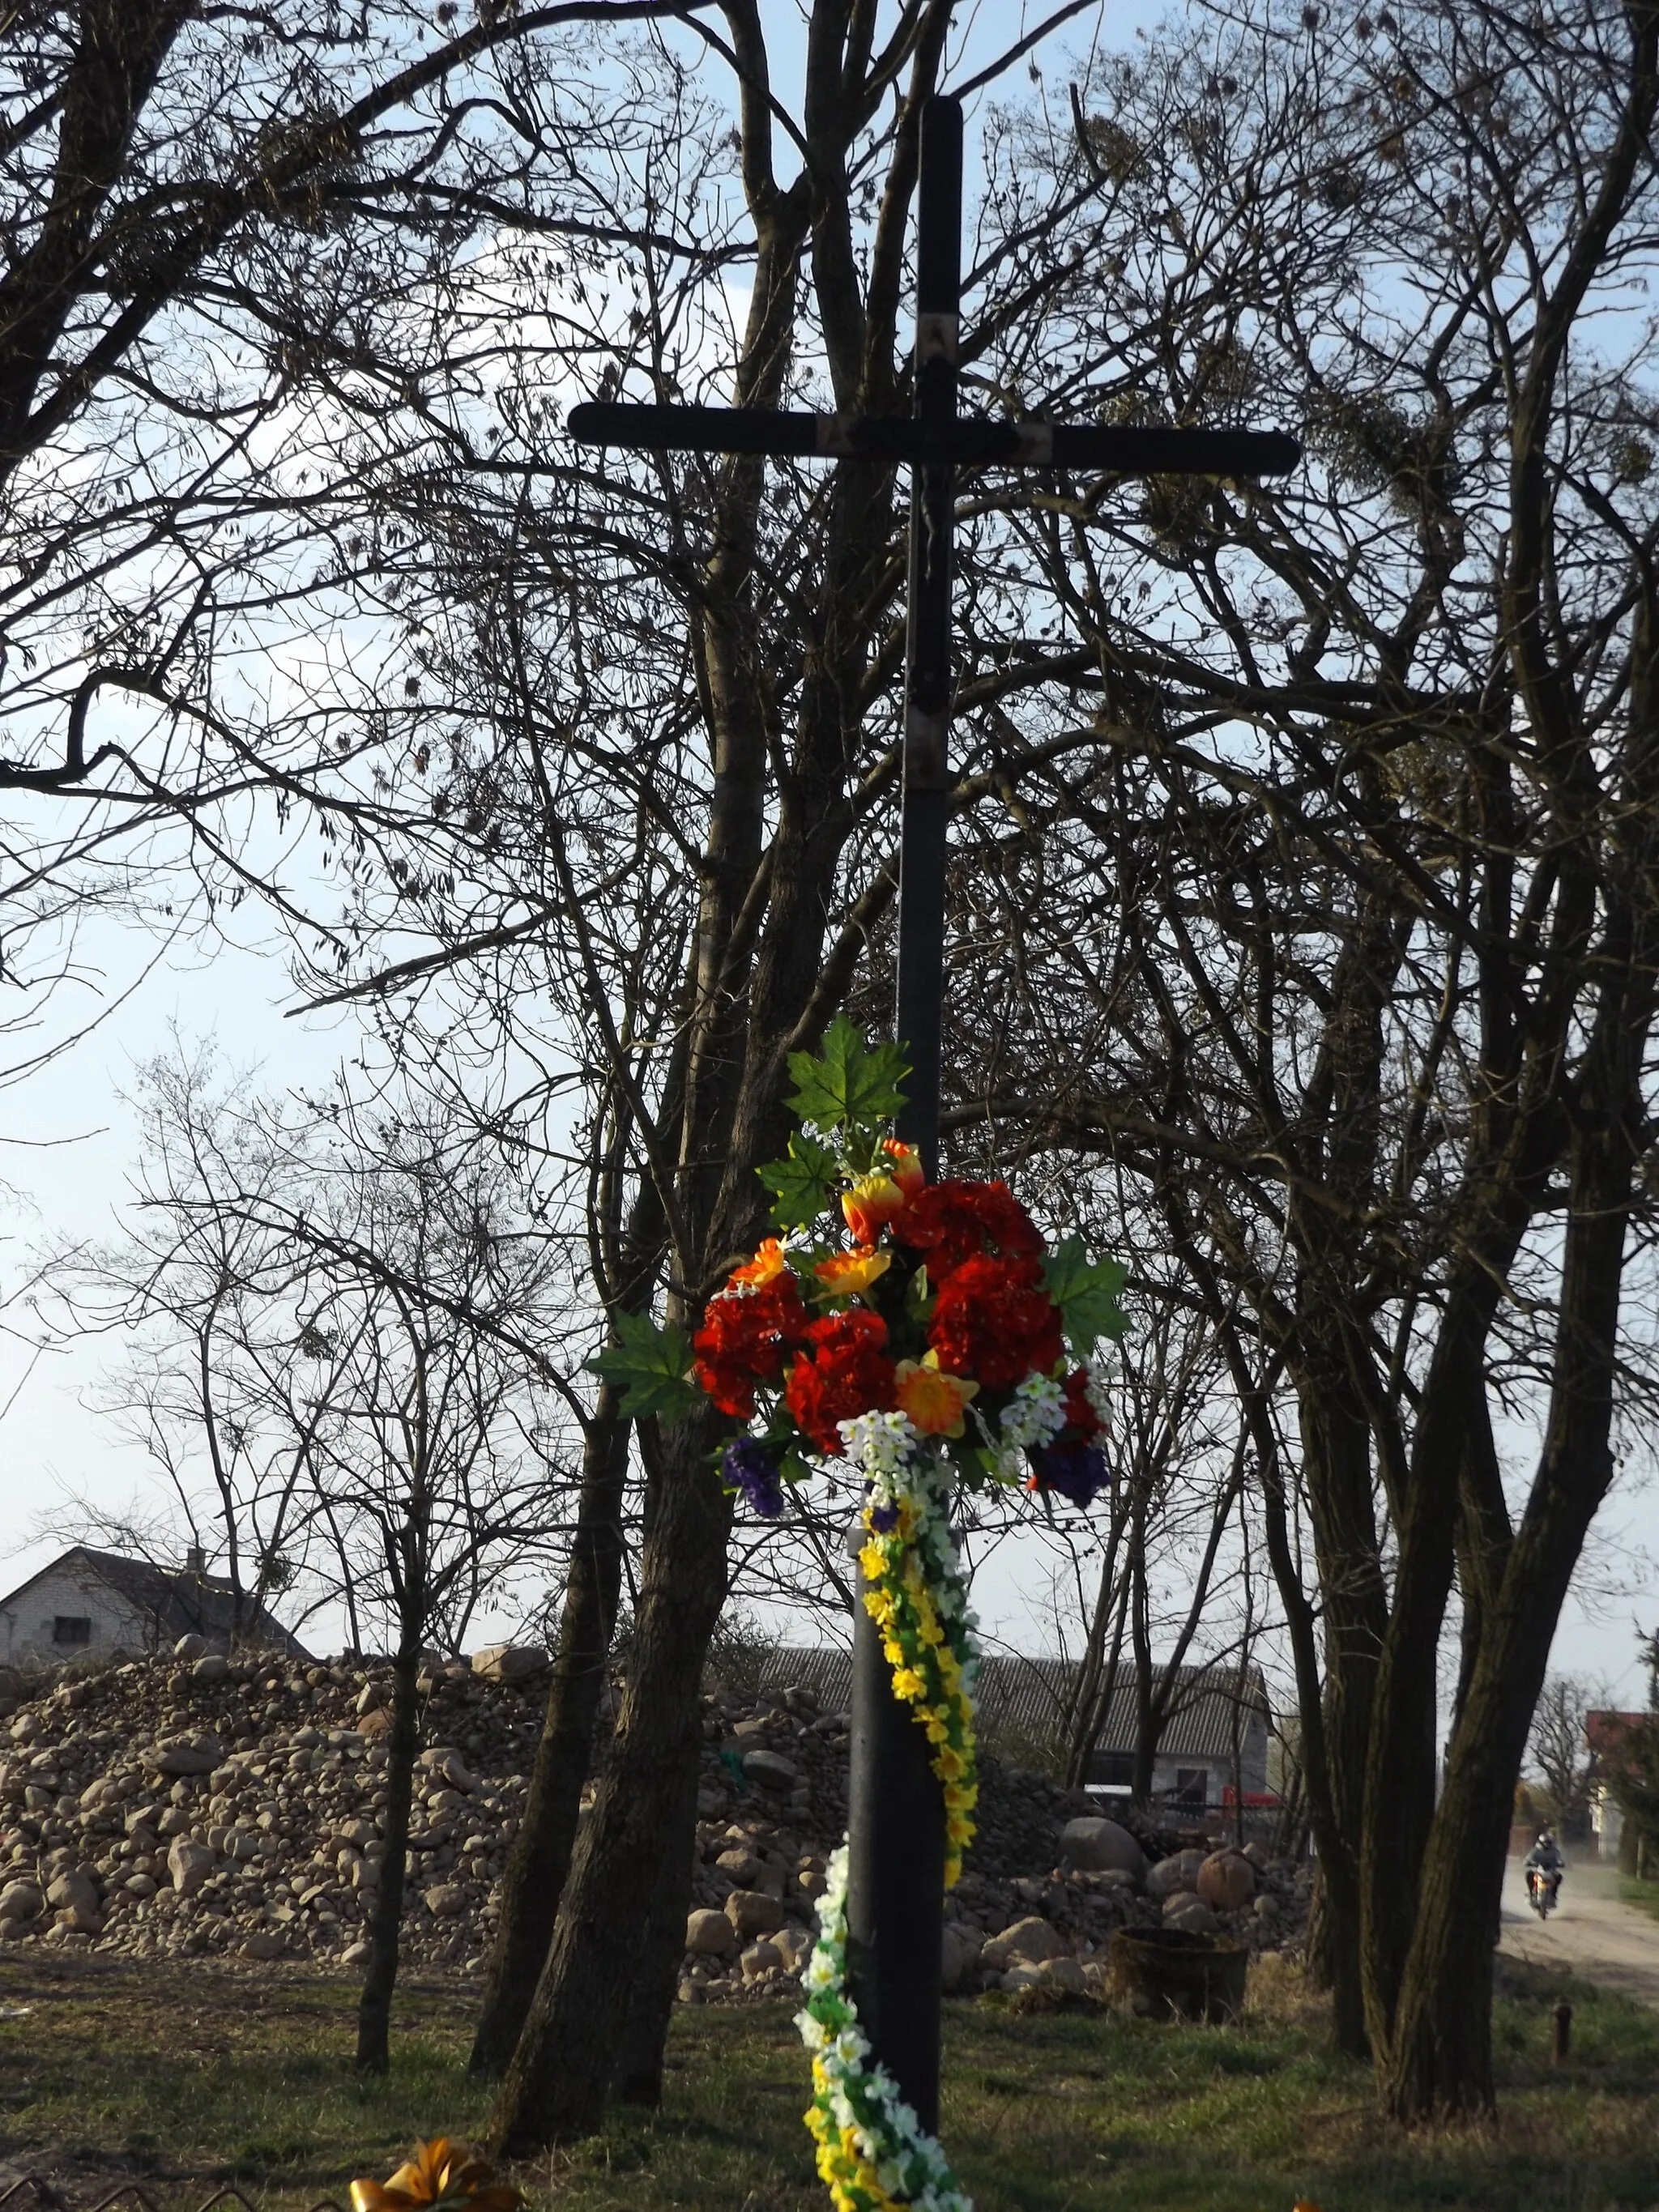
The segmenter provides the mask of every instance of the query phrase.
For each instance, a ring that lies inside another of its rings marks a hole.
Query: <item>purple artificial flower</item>
[[[1032,1459],[1037,1479],[1044,1488],[1059,1493],[1079,1509],[1086,1509],[1108,1480],[1104,1454],[1096,1446],[1075,1441],[1052,1443],[1033,1453]]]
[[[726,1447],[722,1462],[722,1473],[727,1483],[742,1495],[757,1516],[770,1519],[781,1516],[784,1506],[784,1492],[777,1463],[762,1443],[745,1436],[734,1440]]]
[[[870,1526],[874,1532],[884,1534],[891,1531],[899,1520],[897,1506],[889,1504],[874,1506],[870,1512]]]

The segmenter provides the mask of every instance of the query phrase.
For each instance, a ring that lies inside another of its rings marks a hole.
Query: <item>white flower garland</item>
[[[829,1861],[817,1941],[801,1977],[806,2003],[795,2021],[812,2059],[815,2094],[808,2119],[818,2144],[818,2166],[837,2212],[973,2212],[972,2203],[956,2181],[941,2146],[922,2124],[886,2069],[874,2058],[848,1987],[846,1972],[848,1841]],[[931,1601],[959,1652],[960,1681],[970,1701],[980,1664],[976,1615],[968,1605],[945,1507],[945,1460],[939,1446],[922,1437],[904,1413],[871,1412],[838,1423],[847,1459],[870,1486],[866,1506],[911,1516],[915,1552]],[[1053,1377],[1032,1374],[1018,1385],[994,1429],[975,1417],[1008,1480],[1023,1473],[1027,1455],[1050,1442],[1066,1425],[1063,1388]],[[1090,1373],[1091,1402],[1097,1386]]]

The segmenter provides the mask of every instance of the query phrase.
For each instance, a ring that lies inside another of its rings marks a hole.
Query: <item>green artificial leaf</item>
[[[623,1411],[629,1419],[659,1414],[673,1418],[693,1410],[703,1401],[702,1394],[690,1376],[693,1353],[686,1335],[677,1325],[661,1327],[648,1316],[623,1313],[616,1316],[614,1327],[618,1340],[586,1364],[605,1380],[624,1387]]]
[[[1127,1279],[1127,1270],[1115,1261],[1091,1261],[1080,1239],[1073,1237],[1064,1241],[1048,1257],[1044,1267],[1045,1287],[1061,1313],[1066,1338],[1076,1357],[1086,1361],[1101,1337],[1118,1342],[1128,1327],[1119,1300]]]
[[[855,1133],[890,1120],[904,1104],[903,1079],[909,1072],[902,1047],[893,1043],[868,1044],[850,1020],[839,1015],[824,1034],[822,1054],[791,1054],[788,1069],[798,1087],[787,1103],[802,1121],[823,1131],[842,1130]]]
[[[998,1480],[998,1455],[994,1449],[965,1437],[949,1442],[946,1446],[948,1455],[967,1487],[977,1491]]]
[[[782,1481],[792,1486],[809,1482],[814,1478],[814,1469],[798,1450],[793,1449],[784,1452],[779,1462],[779,1472]]]
[[[761,1179],[774,1194],[772,1219],[782,1230],[807,1226],[826,1211],[840,1170],[837,1157],[829,1146],[803,1131],[790,1137],[787,1158],[764,1164],[757,1170]]]

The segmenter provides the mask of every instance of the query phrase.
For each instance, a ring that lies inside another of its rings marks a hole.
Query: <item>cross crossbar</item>
[[[578,441],[634,448],[834,459],[867,456],[903,463],[1042,466],[1131,474],[1199,474],[1238,478],[1285,473],[1294,468],[1301,453],[1297,440],[1284,433],[1148,426],[1068,424],[966,416],[936,428],[914,417],[872,417],[755,409],[592,402],[572,409],[566,428]]]

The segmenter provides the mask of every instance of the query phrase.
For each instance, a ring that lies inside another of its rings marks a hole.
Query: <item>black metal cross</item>
[[[934,95],[922,107],[918,194],[914,407],[910,418],[861,418],[764,410],[590,403],[572,409],[567,427],[576,440],[623,447],[831,459],[865,454],[903,462],[912,471],[900,863],[896,1036],[906,1045],[912,1075],[899,1134],[919,1149],[928,1177],[937,1175],[945,888],[955,469],[960,465],[997,464],[1134,473],[1244,477],[1288,472],[1301,457],[1297,442],[1285,433],[1056,425],[957,415],[963,110],[958,100]],[[938,2129],[945,1809],[925,1735],[892,1692],[878,1632],[860,1606],[854,1613],[848,1969],[860,2020],[876,2052],[930,2132]]]

